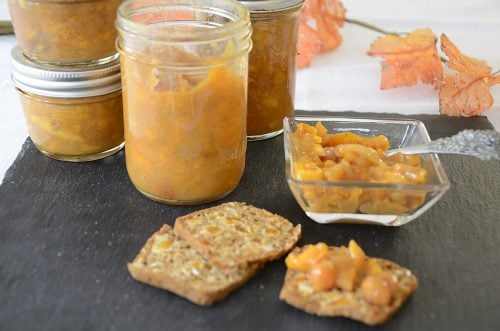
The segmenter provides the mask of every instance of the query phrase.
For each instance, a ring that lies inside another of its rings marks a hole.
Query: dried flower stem
[[[494,76],[491,80],[491,85],[500,84],[500,76]]]
[[[345,22],[360,26],[379,33],[399,36],[406,33],[400,33],[392,31],[388,31],[379,27],[376,26],[370,23],[364,22],[360,20],[355,19],[351,19],[346,17],[344,19]]]

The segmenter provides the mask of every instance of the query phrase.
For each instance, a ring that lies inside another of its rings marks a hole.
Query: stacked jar
[[[117,33],[114,26],[117,8],[123,0],[8,0],[9,8],[18,44],[12,51],[13,66],[12,79],[20,95],[21,100],[30,137],[37,148],[44,154],[56,159],[68,161],[87,161],[99,159],[115,153],[121,149],[124,143],[120,69],[120,65],[115,45]]]

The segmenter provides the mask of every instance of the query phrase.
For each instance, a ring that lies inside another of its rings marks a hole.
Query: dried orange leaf
[[[489,91],[488,78],[475,78],[469,75],[463,74],[456,74],[454,75],[445,75],[444,83],[439,93],[439,97],[440,113],[445,115],[456,116],[477,116],[481,114],[492,106],[494,100]]]
[[[441,34],[441,50],[448,56],[449,60],[446,65],[457,73],[445,75],[444,82],[439,94],[440,113],[453,116],[476,116],[480,115],[491,107],[494,101],[492,96],[489,90],[492,85],[500,83],[500,76],[491,76],[491,69],[485,61],[479,60],[462,54],[458,48],[454,45],[446,35]]]
[[[485,61],[477,59],[464,55],[451,41],[445,34],[441,34],[441,50],[447,55],[449,59],[447,63],[447,67],[458,72],[467,74],[473,76],[485,76],[490,74],[491,69]]]
[[[400,36],[388,34],[377,39],[371,44],[368,54],[372,56],[379,56],[383,58],[381,79],[380,86],[383,89],[414,85],[419,81],[426,83],[434,84],[435,88],[439,86],[442,76],[442,65],[436,47],[436,35],[429,29],[419,29],[405,36]]]
[[[306,0],[305,4],[302,10],[300,18],[298,52],[299,54],[298,59],[299,67],[308,66],[313,56],[318,53],[334,49],[340,45],[342,41],[342,37],[338,28],[343,26],[345,17],[345,9],[340,0]]]

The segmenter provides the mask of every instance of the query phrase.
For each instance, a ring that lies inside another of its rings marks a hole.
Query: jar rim
[[[215,41],[227,38],[228,35],[234,35],[236,31],[245,31],[250,25],[250,21],[248,9],[243,5],[236,1],[232,0],[216,0],[219,4],[223,2],[232,6],[235,10],[236,16],[222,9],[222,6],[215,7],[210,5],[210,0],[203,1],[181,0],[176,1],[168,0],[140,1],[139,5],[136,0],[125,0],[118,8],[117,13],[116,26],[119,31],[157,42],[163,42],[171,44],[181,43],[198,42],[202,39],[208,41]],[[133,20],[132,17],[139,15],[143,15],[144,18],[153,18],[155,14],[164,13],[163,17],[174,16],[172,13],[183,11],[192,11],[194,8],[219,15],[229,20],[221,24],[215,24],[204,26],[196,24],[197,20],[183,20],[177,19],[169,21],[163,21],[152,23],[139,22],[140,19]],[[180,25],[186,27],[186,29],[179,29]],[[190,29],[188,28],[199,27],[199,29]],[[189,26],[189,22],[194,23]]]
[[[105,0],[26,0],[26,2],[30,2],[45,3],[72,3],[89,2],[98,2],[107,1]]]
[[[270,12],[276,12],[287,11],[301,8],[306,0],[237,0],[241,3],[247,7],[251,14],[254,14]]]

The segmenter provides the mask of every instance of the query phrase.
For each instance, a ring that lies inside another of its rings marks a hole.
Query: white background
[[[367,56],[366,52],[370,44],[379,34],[367,30],[347,23],[341,30],[344,39],[343,44],[335,51],[321,55],[315,58],[310,68],[300,70],[297,77],[296,108],[308,110],[348,110],[416,114],[420,113],[439,114],[437,93],[431,86],[421,84],[411,87],[383,91],[379,90],[380,68],[380,59]],[[408,32],[422,27],[429,27],[438,35],[444,32],[465,54],[486,60],[494,70],[500,69],[500,0],[362,0],[343,0],[348,17],[359,19],[375,24],[388,30]],[[17,155],[27,135],[21,108],[17,95],[10,81],[10,50],[16,44],[14,36],[0,36],[0,179]],[[500,130],[500,84],[491,89],[496,103],[486,114],[497,130]],[[9,19],[7,0],[0,0],[0,19]]]

